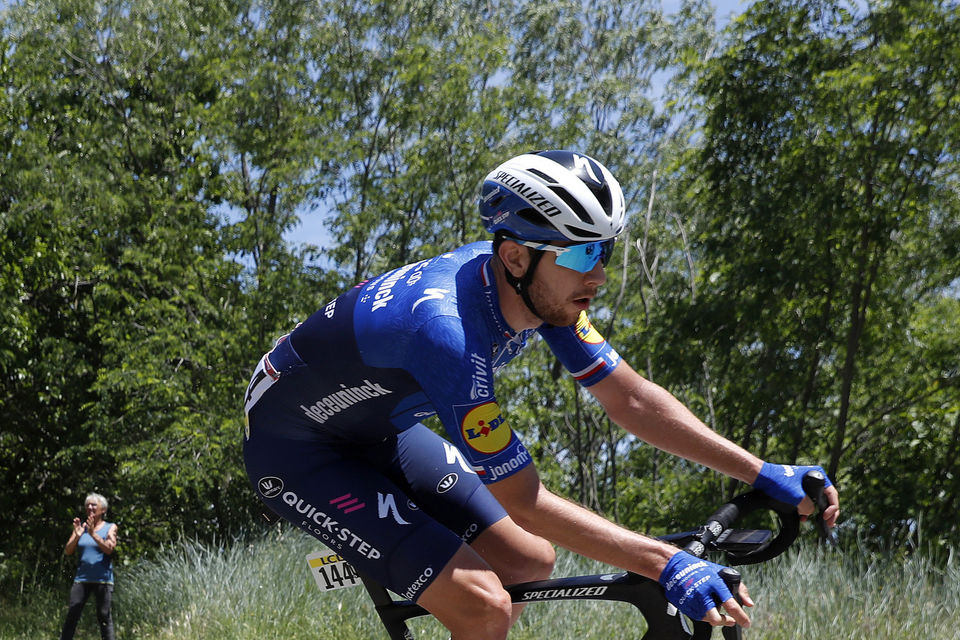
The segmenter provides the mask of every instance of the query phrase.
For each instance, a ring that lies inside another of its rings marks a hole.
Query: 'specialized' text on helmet
[[[548,242],[555,241],[587,242],[614,238],[623,230],[625,216],[624,198],[620,185],[607,168],[591,157],[571,151],[551,150],[519,155],[501,164],[487,175],[482,186],[479,207],[484,227],[491,233],[501,232],[516,239]]]

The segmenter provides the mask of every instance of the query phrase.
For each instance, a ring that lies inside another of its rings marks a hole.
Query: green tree
[[[78,179],[65,168],[64,157],[90,157],[73,135],[76,97],[57,82],[58,56],[47,56],[26,44],[11,56],[12,38],[5,37],[2,58],[3,103],[2,162],[0,169],[0,247],[2,275],[0,286],[2,317],[0,356],[4,423],[0,431],[0,473],[6,488],[3,505],[21,521],[20,553],[14,553],[11,539],[3,541],[3,572],[13,579],[32,580],[37,574],[36,552],[51,541],[51,531],[64,532],[66,515],[78,515],[82,497],[70,497],[73,509],[48,499],[51,493],[59,493],[63,476],[77,477],[76,468],[90,469],[91,488],[100,475],[94,452],[78,453],[87,438],[77,426],[84,423],[93,394],[89,391],[101,357],[98,348],[86,338],[94,319],[83,310],[93,285],[93,260],[89,248],[76,241],[94,214],[63,199],[63,193],[84,192],[94,199],[99,197],[94,183]],[[41,102],[49,99],[49,110],[38,108]]]
[[[253,505],[240,454],[241,400],[247,374],[273,338],[326,297],[323,276],[308,268],[279,241],[294,219],[290,213],[315,189],[314,151],[304,152],[295,141],[315,139],[316,120],[297,114],[300,97],[285,102],[278,97],[304,81],[302,74],[281,75],[266,64],[252,81],[246,73],[254,51],[241,46],[256,28],[283,56],[300,39],[296,29],[283,29],[304,17],[242,4],[167,2],[137,4],[66,2],[13,6],[5,16],[3,131],[3,297],[5,318],[2,346],[3,402],[9,417],[0,436],[3,476],[11,490],[3,503],[27,523],[7,553],[23,566],[55,560],[84,492],[97,489],[112,499],[111,515],[123,526],[123,553],[134,556],[181,534],[210,538],[249,524]],[[224,224],[224,206],[246,213],[236,224]],[[273,101],[256,99],[263,86],[274,90]],[[291,60],[281,60],[284,70],[295,69]],[[251,14],[270,19],[254,25]],[[260,140],[248,144],[251,130]]]
[[[784,461],[821,460],[843,487],[849,515],[884,532],[935,507],[944,498],[921,494],[923,483],[893,483],[907,469],[925,475],[903,459],[904,449],[922,466],[933,465],[957,412],[956,368],[934,366],[929,347],[914,336],[932,329],[916,321],[932,312],[948,326],[936,332],[937,356],[960,352],[955,306],[943,304],[955,298],[958,235],[957,160],[952,152],[958,141],[960,13],[954,3],[919,1],[870,4],[863,16],[834,1],[756,3],[733,28],[728,48],[704,66],[700,89],[706,109],[700,154],[691,164],[690,203],[704,215],[697,235],[704,295],[687,312],[683,332],[700,334],[719,373],[718,428],[769,458]],[[952,465],[941,472],[951,478],[957,470]]]
[[[480,172],[493,163],[500,140],[515,120],[518,98],[497,76],[506,59],[508,40],[496,27],[510,15],[511,3],[405,2],[329,3],[329,28],[343,36],[322,61],[324,83],[342,100],[335,130],[350,133],[342,139],[338,179],[326,200],[333,213],[331,228],[335,244],[333,258],[355,281],[479,237],[474,203]]]

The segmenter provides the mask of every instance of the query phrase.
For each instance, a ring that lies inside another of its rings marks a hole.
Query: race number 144
[[[330,591],[354,586],[360,584],[360,580],[353,567],[337,554],[327,551],[322,551],[308,554],[306,558],[311,572],[318,587],[323,591]]]

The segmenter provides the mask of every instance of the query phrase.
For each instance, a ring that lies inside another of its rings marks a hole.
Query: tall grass
[[[348,640],[377,637],[375,613],[363,589],[347,589],[324,595],[317,588],[309,572],[305,556],[322,548],[315,540],[297,532],[289,532],[284,535],[273,534],[249,544],[209,547],[188,543],[161,555],[158,560],[140,565],[125,578],[122,593],[119,586],[116,601],[117,611],[127,610],[126,622],[131,638],[230,640],[271,638]]]
[[[157,560],[140,562],[119,572],[113,606],[118,638],[153,640],[257,640],[268,638],[295,640],[386,640],[386,636],[362,587],[321,594],[308,571],[305,555],[322,549],[314,540],[298,532],[274,533],[251,542],[209,546],[187,543],[163,550]],[[919,553],[899,560],[863,553],[841,554],[810,548],[797,550],[761,567],[743,567],[744,578],[758,604],[751,614],[755,625],[744,634],[751,640],[792,640],[804,638],[960,640],[960,561],[951,553],[937,560]],[[511,640],[641,638],[645,629],[642,616],[627,604],[597,602],[536,603],[528,607],[511,634]],[[66,584],[62,593],[41,593],[27,601],[8,603],[0,614],[0,639],[57,637],[66,599]],[[568,554],[561,554],[555,575],[606,572],[611,568]],[[430,617],[410,622],[417,639],[446,640],[448,633]],[[97,639],[91,601],[76,640]]]
[[[843,555],[816,549],[806,549],[785,556],[749,573],[754,593],[759,593],[756,620],[750,636],[770,640],[829,637],[856,640],[911,638],[930,640],[960,640],[960,562],[953,552],[933,556],[919,553],[907,556],[847,553]]]

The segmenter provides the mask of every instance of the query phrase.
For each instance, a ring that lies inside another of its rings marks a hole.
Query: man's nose
[[[595,284],[597,286],[602,285],[606,280],[606,276],[604,267],[601,261],[599,259],[592,269],[585,274],[585,283]]]

